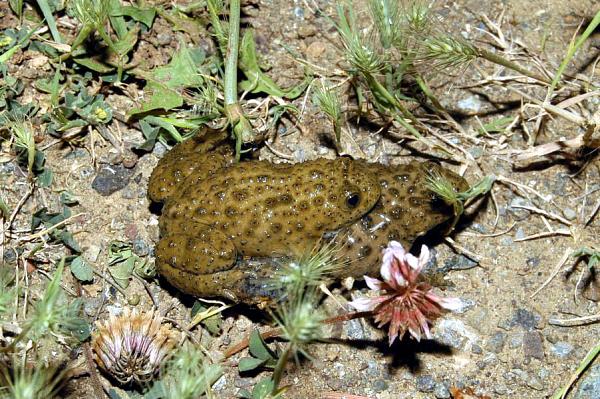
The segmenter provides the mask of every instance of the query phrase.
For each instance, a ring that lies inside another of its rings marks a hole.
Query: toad
[[[467,188],[466,182],[460,177],[434,163],[411,163],[407,165],[387,166],[346,158],[320,159],[294,164],[276,164],[257,160],[234,163],[231,148],[223,144],[224,133],[209,131],[177,145],[159,161],[150,178],[149,195],[151,200],[164,203],[160,223],[161,238],[156,247],[157,271],[180,291],[196,296],[221,296],[237,302],[260,303],[273,294],[269,289],[269,282],[279,266],[275,259],[300,256],[315,247],[321,239],[332,241],[340,250],[339,257],[348,260],[350,266],[336,272],[335,277],[357,277],[378,271],[380,251],[391,240],[401,241],[408,248],[416,238],[452,216],[452,208],[426,188],[426,177],[433,171],[448,179],[459,192]],[[254,263],[247,259],[263,260]]]

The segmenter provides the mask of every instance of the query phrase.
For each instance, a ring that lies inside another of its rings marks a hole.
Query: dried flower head
[[[431,285],[419,279],[423,267],[427,264],[430,255],[429,249],[423,244],[419,258],[405,251],[401,244],[392,240],[384,251],[382,264],[380,272],[384,282],[364,275],[366,283],[371,290],[382,291],[379,296],[358,298],[349,304],[359,311],[372,311],[375,316],[375,321],[379,327],[389,324],[388,336],[390,346],[399,335],[401,340],[406,331],[418,341],[424,336],[430,340],[431,336],[429,325],[446,310],[455,310],[461,306],[462,302],[457,298],[444,298],[433,293]]]
[[[109,320],[102,323],[97,323],[98,330],[94,335],[92,343],[98,365],[113,376],[117,380],[123,384],[134,382],[140,385],[149,382],[158,370],[162,362],[172,350],[176,342],[176,333],[167,325],[161,325],[162,318],[152,312],[140,313],[126,309],[118,316],[110,316]]]

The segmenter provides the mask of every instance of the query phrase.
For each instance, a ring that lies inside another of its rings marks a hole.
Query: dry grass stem
[[[534,297],[550,283],[556,276],[559,272],[561,268],[566,262],[574,251],[570,248],[567,248],[559,261],[548,278],[534,293],[530,295],[530,299]]]
[[[572,222],[571,222],[564,218],[558,215],[544,210],[539,208],[530,206],[518,205],[514,204],[516,205],[511,205],[511,208],[523,209],[539,214],[543,215],[551,219],[559,221],[564,224],[568,226],[572,226]]]
[[[543,238],[555,236],[560,235],[567,236],[571,236],[572,234],[570,230],[564,229],[559,229],[557,230],[551,231],[538,233],[518,239],[515,239],[512,241],[517,242],[521,242],[526,241]]]

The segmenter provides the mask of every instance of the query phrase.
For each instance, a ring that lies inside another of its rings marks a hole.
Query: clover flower
[[[395,241],[391,241],[383,253],[382,267],[380,271],[383,281],[368,276],[364,276],[366,283],[371,290],[381,292],[378,296],[358,298],[349,304],[359,311],[373,312],[378,328],[389,324],[388,336],[390,346],[396,338],[402,339],[406,331],[419,342],[423,335],[431,340],[430,326],[434,320],[440,316],[444,310],[457,310],[462,304],[461,299],[440,297],[432,291],[432,286],[419,278],[423,268],[427,263],[430,256],[429,249],[423,244],[419,258],[405,251],[401,244]]]
[[[118,381],[123,384],[134,382],[139,385],[149,382],[161,366],[162,361],[169,355],[175,344],[176,340],[175,332],[168,325],[161,325],[162,318],[154,314],[154,312],[142,313],[126,309],[120,316],[112,316],[103,323],[97,323],[98,330],[94,335],[92,343],[98,365],[110,374]]]

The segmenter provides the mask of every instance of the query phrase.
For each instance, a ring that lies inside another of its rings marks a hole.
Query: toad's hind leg
[[[243,277],[237,275],[234,267],[237,257],[237,252],[232,242],[222,233],[207,226],[199,226],[198,229],[192,229],[196,234],[190,234],[184,231],[172,231],[167,235],[161,238],[156,248],[157,271],[173,285],[184,292],[198,296],[233,296],[226,291],[234,290],[236,280]]]

